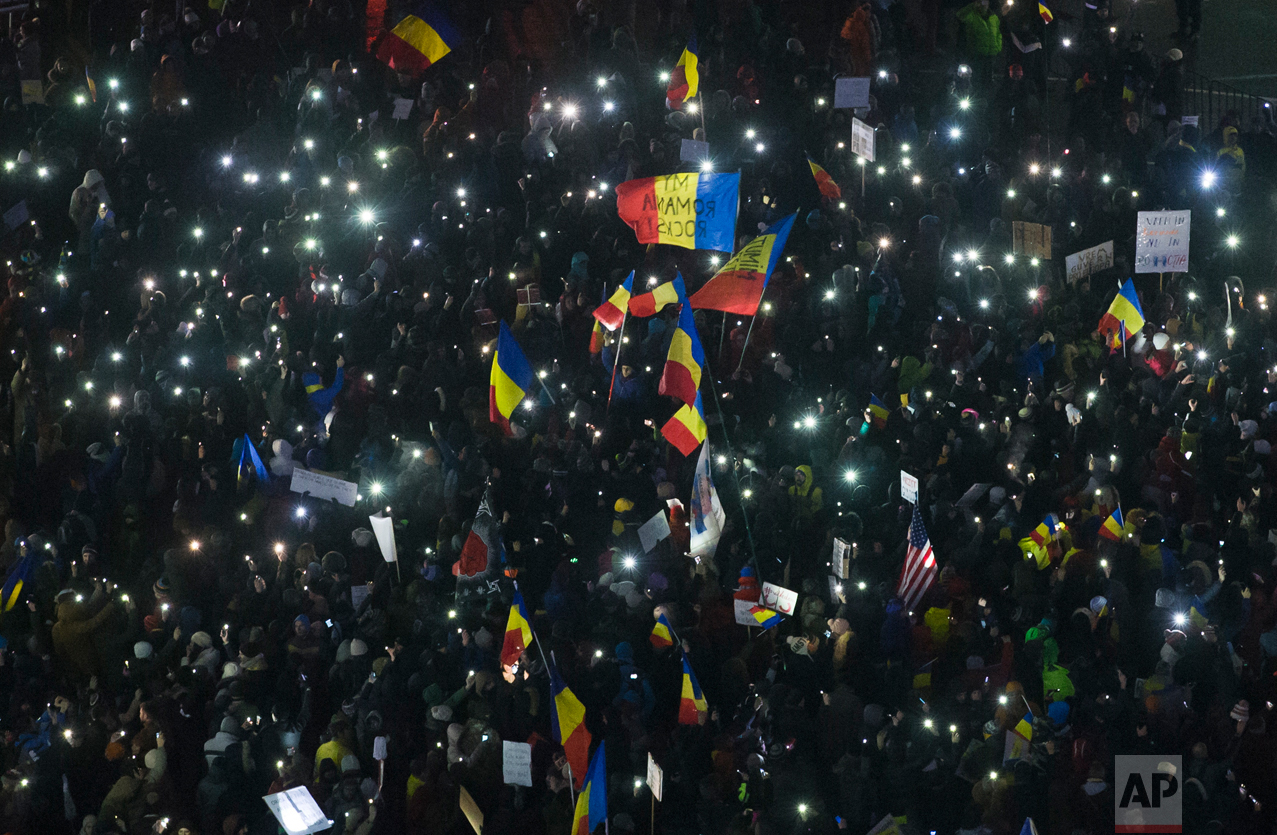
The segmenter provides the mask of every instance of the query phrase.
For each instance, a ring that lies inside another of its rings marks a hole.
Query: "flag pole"
[[[628,316],[628,300],[624,312],[621,325],[618,329],[616,352],[614,358],[614,365],[609,388],[609,392],[607,408],[610,412],[610,405],[614,389],[616,373],[620,366],[620,356],[623,343],[625,322]]]
[[[1120,332],[1122,339],[1123,354],[1124,358],[1127,356],[1127,351],[1126,344],[1127,340],[1125,335],[1126,331],[1125,324],[1125,320],[1120,320]]]
[[[760,294],[755,313],[751,316],[751,320],[742,349],[742,353],[735,371],[739,372],[742,366],[745,355],[755,322],[758,316],[758,310],[761,308],[762,300],[766,290],[766,282]]]
[[[569,787],[572,806],[575,810],[576,798],[574,784],[575,779],[572,771],[571,762],[567,760],[565,755],[565,760],[568,769],[569,783]],[[546,667],[547,677],[550,678],[550,665],[546,658],[544,651],[541,647],[539,639],[537,639],[534,631],[533,634],[537,644],[538,650]]]

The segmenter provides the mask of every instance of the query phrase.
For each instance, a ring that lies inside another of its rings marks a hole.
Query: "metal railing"
[[[1263,111],[1271,105],[1268,100],[1191,71],[1185,71],[1183,98],[1183,114],[1199,116],[1198,128],[1203,136],[1211,134],[1226,115],[1236,115],[1239,127],[1243,130],[1256,119],[1266,119],[1268,115]]]

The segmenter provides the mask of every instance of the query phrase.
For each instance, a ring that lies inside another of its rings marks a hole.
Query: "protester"
[[[901,2],[719,6],[575,4],[225,3],[172,10],[126,2],[15,15],[0,56],[5,380],[0,472],[0,691],[4,736],[0,831],[19,833],[470,833],[593,833],[1107,833],[1117,824],[1118,755],[1154,754],[1179,778],[1184,832],[1268,832],[1277,800],[1271,715],[1277,695],[1277,522],[1272,445],[1277,438],[1276,286],[1268,280],[1275,126],[1265,105],[1197,123],[1183,90],[1201,5],[1177,3],[1184,43],[1151,59],[1140,32],[1101,3],[1075,17],[1055,4],[925,3],[919,19]],[[1150,251],[1137,212],[1192,213],[1187,258]],[[280,792],[318,814],[310,828],[281,810]]]

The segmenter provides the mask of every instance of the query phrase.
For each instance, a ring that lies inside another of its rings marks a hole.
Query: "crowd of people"
[[[438,3],[461,39],[424,72],[377,61],[378,43],[411,8],[395,2],[222,0],[182,8],[103,0],[83,7],[34,4],[0,46],[0,209],[3,213],[0,608],[0,832],[219,835],[285,832],[265,797],[303,787],[339,835],[482,832],[581,835],[601,810],[610,833],[998,833],[1106,833],[1114,824],[1118,755],[1175,757],[1185,833],[1272,831],[1277,646],[1277,357],[1272,202],[1277,130],[1267,107],[1201,122],[1185,109],[1184,80],[1202,23],[1201,2],[1179,2],[1179,42],[1161,55],[1107,2],[841,3]],[[692,494],[698,450],[684,456],[660,432],[680,404],[659,389],[680,306],[599,329],[592,314],[632,272],[635,295],[680,277],[695,292],[732,253],[642,244],[616,213],[616,185],[639,178],[708,170],[741,173],[735,249],[790,214],[798,217],[753,317],[698,309],[707,458],[725,522],[715,546],[688,556],[706,493]],[[1135,272],[1138,210],[1191,209],[1191,257],[1181,272]],[[508,427],[490,420],[488,382],[503,322],[536,373]],[[584,823],[574,820],[584,773],[561,737],[564,686],[582,704],[591,751],[607,750]],[[1145,323],[1113,340],[1098,325],[1129,278]],[[669,76],[687,45],[696,44],[699,96],[669,101]],[[505,742],[531,743],[530,779],[507,782]],[[868,107],[836,108],[840,77],[870,78]],[[535,638],[503,658],[516,592]],[[934,577],[902,583],[922,540],[934,550]],[[763,583],[797,594],[754,617]],[[1112,254],[1066,270],[1066,256],[1109,242]],[[873,130],[872,151],[853,147],[853,115]],[[638,529],[660,513],[670,533],[654,543]],[[659,802],[649,784],[649,761],[662,772]]]

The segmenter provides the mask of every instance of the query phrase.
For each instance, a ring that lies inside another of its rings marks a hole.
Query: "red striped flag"
[[[896,594],[904,603],[908,611],[916,608],[926,592],[936,580],[938,572],[932,547],[920,511],[915,504],[909,531],[907,553],[897,587]]]

